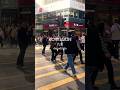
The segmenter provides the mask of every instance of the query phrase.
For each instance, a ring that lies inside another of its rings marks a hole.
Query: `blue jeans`
[[[69,65],[70,66],[73,74],[76,74],[76,69],[75,71],[74,65],[73,58],[75,54],[67,54],[68,61],[65,67],[65,69],[68,69]]]

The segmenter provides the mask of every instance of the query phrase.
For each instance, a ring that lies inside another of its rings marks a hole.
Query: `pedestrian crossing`
[[[114,61],[112,60],[113,69],[114,73],[114,77],[116,84],[120,85],[120,61]],[[106,69],[102,72],[100,72],[97,78],[96,84],[101,87],[104,85],[108,86],[106,85],[108,85],[108,80],[107,73]],[[109,86],[107,89],[106,87],[106,90],[110,90]],[[101,88],[101,90],[102,90],[102,89]]]
[[[66,62],[66,57],[64,61],[65,62],[60,62],[58,61],[58,63],[54,64],[49,61],[51,60],[47,60],[47,65],[43,65],[41,66],[37,64],[40,63],[46,60],[40,59],[40,58],[44,57],[48,57],[43,59],[50,59],[50,53],[45,56],[40,55],[40,49],[43,49],[39,47],[36,51],[36,55],[38,54],[37,52],[39,51],[39,54],[36,58],[38,59],[34,61],[38,62],[34,64],[36,64],[35,69],[35,90],[64,90],[62,89],[67,90],[85,90],[85,65],[80,64],[80,62],[76,62],[79,64],[75,65],[75,68],[77,72],[77,78],[75,78],[71,77],[71,71],[69,68],[67,75],[62,68],[62,67],[57,69],[54,67],[64,66]],[[105,69],[103,72],[100,72],[97,78],[96,83],[97,86],[100,87],[105,84],[107,88],[107,73]],[[116,81],[120,81],[120,69],[119,62],[113,61],[112,61],[113,63],[115,75],[115,79]],[[75,85],[76,83],[73,84],[74,81],[75,83],[77,79],[80,83],[81,81],[81,85]],[[102,88],[104,87],[100,88],[100,90],[109,90],[109,87],[108,89],[104,89]],[[74,87],[70,89],[69,89],[68,86]],[[50,52],[48,47],[47,52]],[[57,59],[57,61],[58,60],[60,59]],[[59,58],[59,56],[57,57]],[[76,61],[78,61],[77,59]],[[39,56],[39,59],[38,57]]]
[[[84,78],[85,74],[84,71],[83,73],[77,74],[77,78],[73,78],[69,77],[64,79],[50,84],[42,87],[38,88],[38,90],[51,90],[62,85],[73,81],[77,79],[80,80],[78,79]]]
[[[51,63],[50,58],[50,54],[51,56],[49,48],[46,49],[46,53],[47,55],[45,56],[40,55],[40,50],[43,48],[37,47],[36,52],[36,56],[35,56],[37,60],[34,61],[36,61],[35,65],[36,63],[35,68],[35,81],[36,79],[35,83],[36,81],[35,85],[36,83],[35,88],[37,90],[57,90],[54,88],[58,88],[64,85],[66,85],[72,82],[75,82],[75,80],[79,80],[79,82],[81,82],[80,80],[82,80],[82,83],[83,83],[86,81],[81,79],[83,79],[84,79],[85,75],[84,69],[85,65],[84,64],[80,64],[79,60],[76,60],[76,63],[75,68],[77,72],[77,78],[74,78],[70,75],[72,75],[72,73],[70,69],[69,68],[67,72],[69,73],[65,73],[63,68],[65,65],[67,61],[66,62],[66,58],[64,55],[64,62],[60,61],[59,58],[61,57],[57,56],[57,63]],[[45,61],[45,62],[49,64],[45,65],[43,65],[41,66],[37,64],[42,62]],[[73,88],[76,90],[78,90],[76,89],[80,86],[74,87],[75,86],[73,83]],[[83,88],[80,89],[83,90],[85,89],[83,85]],[[47,59],[47,62],[46,61],[45,59]],[[39,54],[39,59],[38,57]],[[43,58],[44,57],[44,60]]]
[[[35,47],[29,47],[26,52],[25,59],[25,64],[24,62],[25,66],[24,65],[23,69],[19,70],[21,69],[16,68],[16,60],[18,55],[19,49],[17,48],[11,48],[1,49],[0,52],[0,90],[34,90],[34,75],[35,77],[34,72],[34,53],[33,55],[34,50],[33,48]]]

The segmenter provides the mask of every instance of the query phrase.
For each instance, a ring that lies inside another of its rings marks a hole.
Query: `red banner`
[[[79,29],[84,29],[85,27],[85,25],[72,22],[65,22],[64,25],[66,27]]]
[[[57,29],[58,25],[56,24],[44,24],[43,27],[43,29],[47,30],[52,29]]]
[[[64,25],[66,28],[70,28],[79,29],[84,29],[85,27],[85,25],[72,22],[65,22]],[[43,27],[45,30],[53,29],[57,29],[58,27],[58,25],[56,24],[44,24]]]

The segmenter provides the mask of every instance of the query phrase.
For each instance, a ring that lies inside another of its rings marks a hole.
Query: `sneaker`
[[[76,74],[73,74],[72,77],[77,77]]]
[[[67,73],[67,69],[63,68],[63,70],[66,74]]]

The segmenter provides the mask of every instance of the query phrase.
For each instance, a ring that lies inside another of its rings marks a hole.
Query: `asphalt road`
[[[85,88],[85,65],[81,65],[79,61],[79,57],[76,58],[76,62],[75,66],[77,73],[77,78],[75,78],[71,77],[71,73],[72,74],[70,69],[68,70],[68,74],[66,73],[64,73],[63,68],[67,59],[65,54],[64,57],[64,61],[63,63],[60,59],[60,56],[57,56],[57,63],[55,64],[50,61],[51,53],[50,49],[49,51],[49,46],[47,47],[45,56],[41,55],[42,46],[39,46],[35,47],[35,51],[34,52],[34,47],[29,47],[27,50],[25,57],[25,65],[24,70],[20,70],[16,68],[16,61],[19,51],[19,49],[17,48],[0,48],[0,90],[41,90],[84,90]],[[97,86],[101,89],[99,90],[110,90],[109,85],[107,82],[107,72],[105,69],[104,71],[99,73],[97,78],[96,85]],[[120,61],[117,61],[113,59],[112,61],[114,70],[114,75],[116,83],[119,87],[120,83]],[[83,59],[84,57],[84,52],[83,54]],[[34,73],[35,70],[35,75]],[[34,81],[35,78],[35,83]]]
[[[35,53],[35,80],[36,80],[35,82],[36,86],[35,89],[38,90],[84,90],[85,88],[85,65],[80,64],[78,57],[79,58],[78,56],[76,60],[75,68],[77,72],[77,78],[75,78],[71,77],[72,74],[70,68],[67,72],[69,73],[65,73],[63,69],[64,65],[65,66],[67,59],[65,54],[64,57],[64,61],[63,63],[60,59],[60,55],[58,55],[56,61],[57,59],[57,63],[55,63],[55,64],[50,61],[51,56],[51,52],[49,48],[49,46],[47,46],[46,51],[46,53],[44,57],[41,53],[42,50],[42,46],[36,46]],[[84,55],[83,53],[83,57],[84,59]]]
[[[75,67],[77,71],[77,75],[79,79],[75,80],[77,79],[71,77],[69,74],[72,74],[70,69],[68,70],[69,75],[68,73],[67,75],[66,73],[63,73],[63,68],[65,64],[67,59],[65,54],[64,57],[64,62],[61,62],[60,60],[60,56],[57,56],[57,64],[50,63],[52,62],[50,60],[51,56],[51,52],[49,48],[49,46],[47,46],[46,50],[46,54],[44,57],[41,53],[42,49],[42,46],[36,46],[35,51],[35,72],[36,70],[35,77],[35,81],[36,79],[35,84],[36,84],[35,89],[38,90],[85,90],[85,65],[81,65],[79,61],[79,57],[76,58],[77,65],[75,65]],[[110,87],[108,83],[107,73],[106,68],[104,71],[99,73],[97,77],[96,83],[96,86],[100,87],[99,88],[99,90],[110,90]],[[120,84],[120,61],[115,61],[117,60],[112,59],[112,62],[114,70],[114,77],[117,85],[119,86]],[[83,54],[83,58],[85,58],[84,56],[84,52]]]
[[[27,50],[24,61],[25,61],[25,64],[24,69],[20,69],[16,68],[16,61],[19,51],[19,49],[17,48],[3,47],[5,48],[0,48],[0,90],[34,90],[35,87],[34,80],[35,75],[34,70],[35,64],[34,66],[35,60],[34,62],[35,58],[34,60],[35,57],[34,52],[34,47],[29,47]]]

